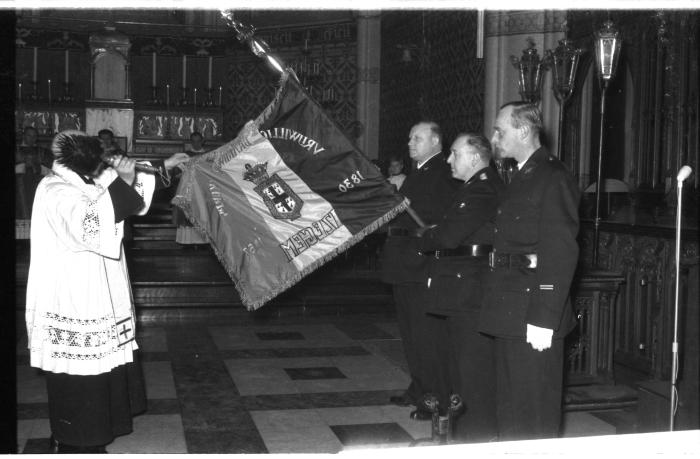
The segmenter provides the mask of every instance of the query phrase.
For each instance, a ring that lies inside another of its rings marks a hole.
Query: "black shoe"
[[[410,413],[410,419],[421,421],[427,420],[431,420],[432,418],[432,413],[428,411],[421,409],[416,409]]]
[[[408,406],[415,406],[415,403],[411,398],[404,394],[405,395],[395,396],[391,396],[389,399],[390,403],[399,406],[403,407]]]

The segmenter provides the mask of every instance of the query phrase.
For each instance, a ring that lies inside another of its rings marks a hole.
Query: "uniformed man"
[[[418,224],[406,213],[402,213],[389,223],[381,260],[383,281],[392,284],[398,323],[411,378],[411,382],[403,395],[391,397],[390,402],[402,406],[417,405],[426,393],[427,381],[432,371],[430,367],[433,359],[426,344],[427,336],[425,310],[427,299],[426,271],[429,259],[418,253],[415,234]],[[450,202],[458,182],[452,179],[449,167],[442,152],[442,135],[439,127],[435,122],[425,121],[412,126],[409,136],[409,155],[417,164],[417,169],[408,175],[401,188],[401,193],[409,199],[411,207],[427,225],[437,222]],[[413,419],[429,419],[431,414],[417,409],[410,414]]]
[[[449,408],[449,395],[456,394],[460,395],[466,411],[457,418],[453,433],[456,441],[481,442],[496,439],[495,378],[493,359],[493,338],[478,333],[478,321],[482,300],[482,284],[488,269],[488,254],[492,251],[494,223],[499,197],[505,187],[496,171],[489,166],[492,157],[489,142],[482,134],[458,134],[451,147],[451,153],[448,159],[453,177],[464,182],[459,188],[451,205],[436,226],[422,230],[422,253],[431,259],[428,282],[431,298],[428,321],[435,328],[432,336],[440,359],[433,389],[437,392],[439,405],[445,409]]]
[[[542,126],[541,112],[535,104],[516,102],[503,105],[497,116],[491,141],[496,156],[515,158],[519,169],[513,174],[497,212],[493,252],[489,256],[490,269],[484,303],[480,319],[480,330],[495,337],[498,439],[509,440],[554,437],[559,434],[563,380],[564,338],[575,324],[569,297],[569,289],[578,259],[577,243],[579,191],[573,178],[564,165],[540,145],[539,136]]]

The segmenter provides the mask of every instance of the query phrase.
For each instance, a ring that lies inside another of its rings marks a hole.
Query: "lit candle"
[[[187,66],[186,55],[183,55],[182,68],[182,88],[186,88],[187,87],[186,82],[186,70]]]
[[[22,84],[21,81],[18,85],[18,93],[19,99],[21,102],[22,98]]]
[[[155,50],[152,54],[152,86],[156,88],[156,70],[157,66],[156,61],[157,59]]]
[[[193,103],[196,108],[197,102],[197,88],[194,88],[194,98]]]
[[[33,81],[36,82],[37,80],[37,58],[38,48],[34,46],[33,51]]]
[[[212,85],[212,56],[209,56],[208,65],[208,88],[211,89]]]
[[[65,72],[64,79],[65,83],[69,83],[69,52],[67,48],[65,51],[65,61],[64,68]]]
[[[221,106],[222,104],[222,86],[219,86],[219,98],[218,105]]]
[[[170,101],[170,85],[168,84],[166,84],[166,106],[169,107]]]
[[[51,95],[51,81],[49,78],[48,83],[48,100],[50,104],[52,98]]]

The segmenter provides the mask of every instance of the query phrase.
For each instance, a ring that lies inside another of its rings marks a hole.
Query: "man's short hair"
[[[500,107],[502,109],[509,106],[513,107],[511,114],[511,125],[516,129],[527,125],[533,133],[533,135],[538,135],[543,130],[542,113],[537,104],[517,101],[518,102],[510,102],[505,104]]]
[[[98,137],[102,136],[103,135],[108,135],[112,138],[114,138],[114,135],[112,131],[108,129],[103,129],[98,132]]]
[[[24,126],[23,131],[22,130],[23,135],[27,133],[29,131],[33,131],[38,134],[38,130],[33,126]]]
[[[196,131],[195,131],[191,133],[189,137],[190,140],[193,140],[194,137],[199,137],[202,141],[203,139],[203,138],[202,134]]]
[[[484,135],[476,133],[459,133],[455,140],[462,138],[464,138],[466,144],[473,147],[478,154],[481,160],[487,164],[490,162],[493,156],[490,142]]]
[[[416,124],[422,124],[427,125],[430,130],[432,135],[438,138],[440,145],[442,145],[442,141],[443,139],[442,135],[442,131],[440,127],[436,122],[429,120],[425,120],[418,123]]]

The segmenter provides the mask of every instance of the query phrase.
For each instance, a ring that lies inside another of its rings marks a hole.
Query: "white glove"
[[[552,342],[553,330],[551,329],[538,327],[530,324],[526,324],[526,342],[531,344],[534,350],[542,351],[551,347]]]

